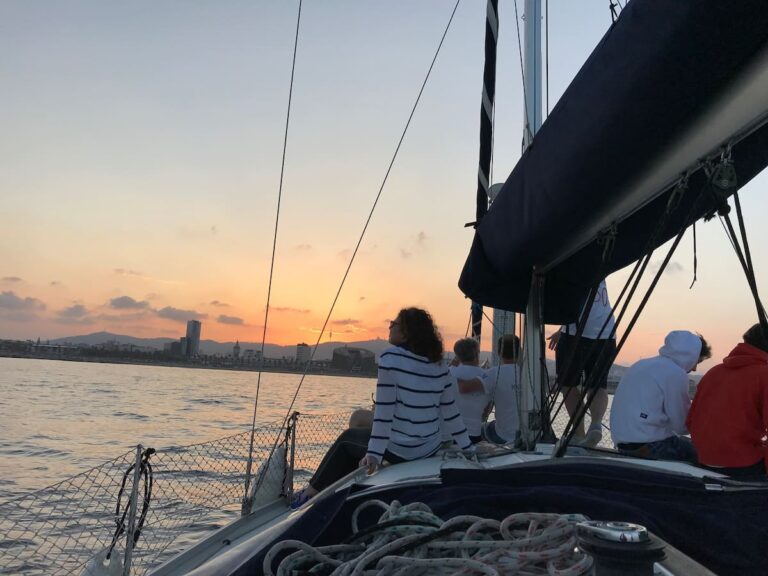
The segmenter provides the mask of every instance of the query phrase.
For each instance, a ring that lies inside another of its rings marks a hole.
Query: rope
[[[261,345],[261,358],[264,359],[265,345],[271,298],[276,250],[277,237],[279,225],[281,201],[284,178],[287,144],[295,71],[301,16],[302,0],[299,1],[289,89],[288,102],[285,126],[280,175],[277,204],[268,285],[268,289]],[[248,457],[246,465],[246,474],[243,501],[243,511],[251,505],[248,501],[253,461],[254,433],[256,422],[258,404],[262,371],[260,366],[257,378],[257,388],[255,397],[251,428],[251,438]]]
[[[144,486],[141,512],[133,533],[133,538],[132,547],[135,547],[141,534],[141,530],[145,521],[151,499],[153,483],[153,476],[152,467],[149,461],[150,456],[155,453],[155,448],[147,448],[142,454],[140,465],[139,473],[144,479]],[[131,464],[124,474],[118,494],[115,512],[116,529],[106,554],[106,559],[109,559],[119,538],[125,531],[125,519],[131,507],[131,498],[129,497],[121,514],[121,502],[128,478],[135,469],[135,464]]]
[[[267,576],[280,576],[296,573],[321,573],[336,576],[354,576],[372,574],[404,576],[408,574],[444,574],[447,568],[460,572],[478,573],[492,576],[521,574],[532,575],[556,574],[562,576],[576,576],[590,573],[593,558],[577,550],[576,523],[584,518],[548,513],[518,513],[509,515],[501,521],[468,515],[457,516],[445,521],[434,514],[426,504],[418,502],[402,505],[396,500],[389,504],[379,500],[370,500],[357,507],[352,516],[352,535],[339,544],[315,547],[297,540],[285,540],[274,545],[265,556],[262,572]],[[361,530],[359,526],[360,513],[367,508],[381,508],[383,512],[376,524]],[[275,573],[272,567],[276,560],[287,552],[292,552],[281,560]]]
[[[348,264],[312,350],[310,358],[306,365],[286,413],[283,423],[284,428],[291,414],[299,393],[326,329],[366,233],[397,157],[421,98],[451,25],[461,0],[456,0],[450,16],[424,79],[386,171],[383,179],[374,200]],[[269,458],[273,454],[280,440],[279,435],[275,440],[269,454]]]
[[[530,143],[533,139],[533,135],[529,123],[529,119],[527,99],[525,84],[525,76],[523,58],[523,53],[521,41],[521,37],[519,24],[520,18],[518,12],[517,0],[515,0],[514,3],[517,36],[521,75],[525,116],[525,122],[524,131],[525,129],[524,146],[526,140]]]

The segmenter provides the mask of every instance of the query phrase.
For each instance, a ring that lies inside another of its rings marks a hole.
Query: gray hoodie
[[[659,441],[675,435],[688,433],[684,423],[691,403],[688,391],[688,372],[696,366],[701,352],[701,339],[694,333],[678,329],[668,334],[658,356],[638,361],[625,372],[616,391],[611,408],[610,426],[614,443],[635,443]]]

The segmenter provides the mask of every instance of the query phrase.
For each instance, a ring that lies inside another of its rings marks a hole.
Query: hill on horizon
[[[50,343],[94,346],[112,341],[136,346],[149,347],[161,350],[166,343],[174,342],[178,339],[164,337],[154,338],[142,338],[103,331],[89,334],[51,339]],[[346,346],[364,348],[371,351],[378,357],[380,353],[390,345],[387,341],[379,339],[365,341],[349,342],[324,342],[319,345],[315,356],[316,360],[331,360],[334,349]],[[200,340],[200,352],[209,355],[228,355],[232,353],[235,342],[220,342],[212,340]],[[272,358],[279,358],[284,357],[293,358],[296,354],[296,345],[285,346],[266,343],[264,349],[265,357]],[[248,349],[261,350],[261,343],[240,341],[241,353]]]

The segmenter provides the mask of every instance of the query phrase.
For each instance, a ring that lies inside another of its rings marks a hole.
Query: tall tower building
[[[199,350],[201,331],[201,322],[196,320],[188,320],[186,334],[187,342],[187,356],[193,357],[199,355]]]
[[[305,364],[310,361],[311,354],[311,350],[309,346],[305,343],[298,343],[296,351],[296,360],[297,364]]]
[[[233,349],[233,358],[237,360],[240,356],[241,348],[239,344],[239,339],[234,346]]]

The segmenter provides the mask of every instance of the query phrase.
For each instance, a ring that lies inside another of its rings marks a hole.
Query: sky
[[[202,339],[260,341],[265,320],[298,1],[226,1],[2,0],[0,8],[0,338],[45,339],[102,331],[145,337],[180,337],[189,318],[203,321]],[[278,344],[316,342],[454,4],[446,0],[394,0],[372,2],[304,0],[302,11],[266,340]],[[466,334],[470,306],[456,285],[471,242],[477,171],[485,1],[462,1],[322,340],[355,341],[387,337],[387,322],[404,306],[425,306],[435,317],[447,346]],[[714,357],[703,369],[725,356],[756,317],[746,282],[718,221],[697,225],[698,274],[693,289],[693,246],[688,233],[620,358],[623,364],[654,354],[669,329],[690,329],[702,333],[713,345]],[[611,23],[606,1],[549,0],[549,99],[551,108]],[[501,0],[493,180],[503,181],[520,157],[523,109],[514,2]],[[764,173],[741,191],[759,286],[765,286],[768,231],[756,218],[767,213]],[[609,293],[617,295],[627,273],[619,271],[608,279]],[[490,348],[487,325],[483,349]]]

